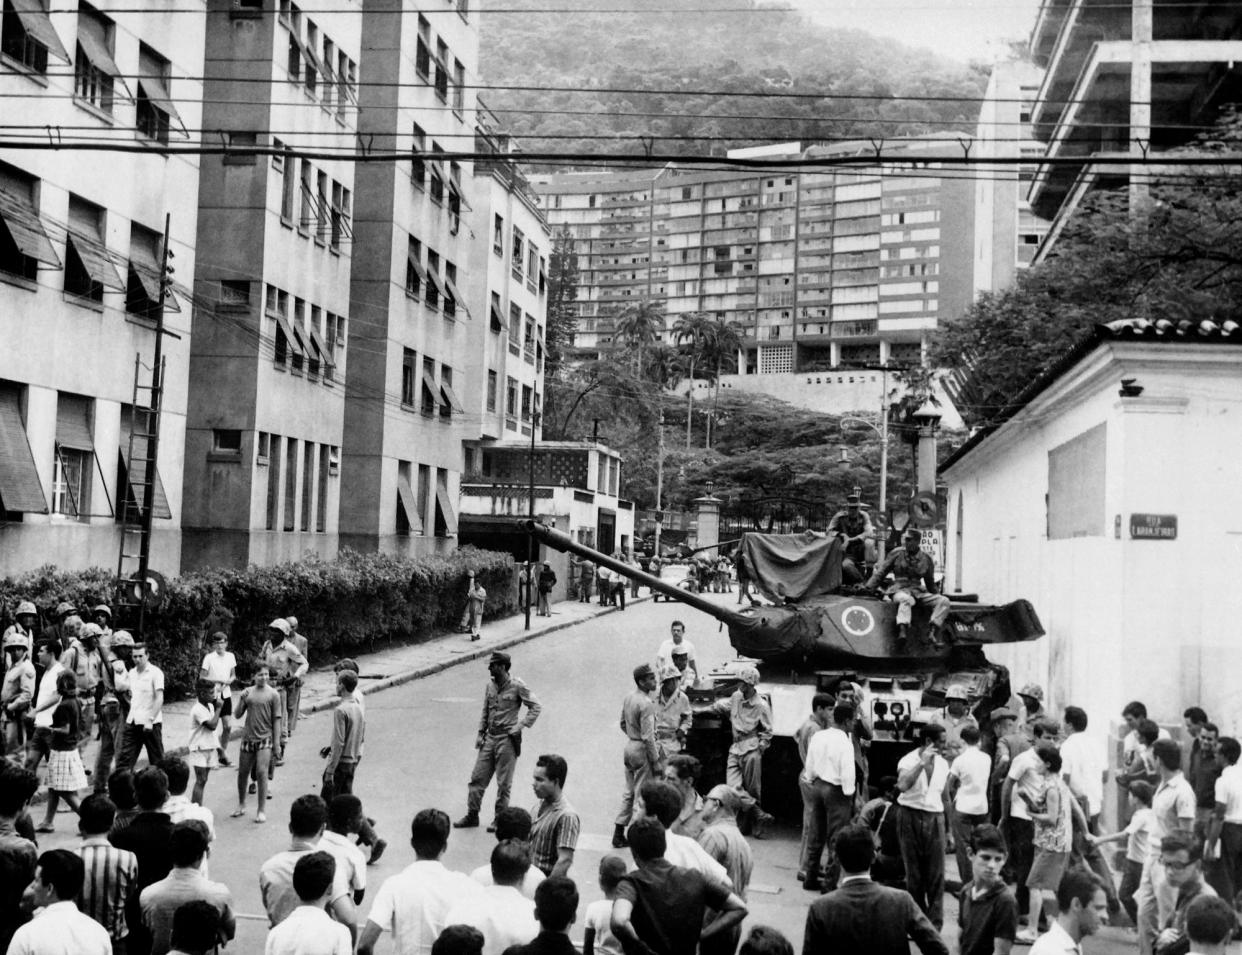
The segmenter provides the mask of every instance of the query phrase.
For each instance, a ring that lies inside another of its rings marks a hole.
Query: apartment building
[[[1022,60],[995,63],[982,99],[972,155],[982,158],[1022,156],[1031,160],[1017,166],[1006,163],[976,166],[973,288],[976,293],[1004,290],[1012,284],[1017,273],[1031,264],[1050,224],[1033,212],[1026,196],[1044,150],[1032,133],[1031,112],[1043,73],[1033,64]]]
[[[5,3],[0,25],[0,93],[8,139],[61,137],[138,150],[132,152],[0,149],[0,411],[0,574],[17,573],[51,562],[63,568],[118,567],[125,501],[152,510],[151,568],[169,574],[180,570],[183,491],[180,477],[186,437],[192,293],[196,270],[198,157],[160,154],[160,145],[181,142],[204,125],[200,111],[205,23],[202,7],[156,18],[122,2],[74,0],[63,4]],[[177,283],[167,300],[163,404],[154,487],[137,476],[147,452],[141,436],[131,452],[130,432],[146,433],[145,408],[151,393],[134,385],[151,385],[166,217],[170,219]]]
[[[737,376],[726,376],[721,384],[747,390],[780,391],[782,397],[825,410],[879,407],[880,381],[846,381],[850,367],[919,362],[939,323],[959,316],[971,299],[970,267],[974,226],[973,197],[967,176],[916,163],[920,155],[943,154],[943,142],[914,139],[885,144],[885,152],[911,156],[911,163],[829,169],[683,171],[670,167],[655,171],[570,173],[535,178],[553,232],[568,226],[575,239],[581,281],[577,345],[589,349],[610,342],[614,316],[629,303],[647,299],[664,308],[669,326],[682,314],[700,312],[741,324],[746,334]],[[808,159],[859,153],[858,143],[821,147],[773,147],[764,154]],[[843,371],[808,384],[805,372]]]
[[[351,372],[346,388],[342,483],[349,488],[340,505],[340,543],[362,550],[404,554],[439,552],[454,548],[457,534],[456,505],[464,462],[463,441],[478,436],[479,411],[467,409],[458,395],[470,367],[479,361],[477,328],[491,318],[464,293],[472,239],[463,221],[463,210],[474,205],[465,192],[474,177],[471,165],[440,154],[472,151],[475,132],[475,94],[466,81],[477,77],[478,15],[464,0],[402,4],[394,0],[362,0],[362,26],[365,79],[361,91],[360,139],[378,152],[395,151],[410,156],[407,162],[358,164],[354,202],[353,265],[350,277],[351,315],[347,335]]]
[[[478,152],[493,152],[496,158],[474,163],[470,204],[465,214],[468,229],[474,238],[469,248],[469,283],[465,289],[471,314],[468,331],[473,340],[470,349],[476,359],[465,366],[463,394],[469,416],[478,421],[474,440],[467,442],[464,467],[468,475],[478,471],[480,464],[479,449],[494,442],[541,436],[547,300],[547,277],[552,239],[542,212],[524,172],[511,155],[509,141],[481,119],[475,141]]]
[[[362,10],[353,0],[248,0],[211,0],[204,72],[204,128],[222,131],[230,146],[271,146],[270,155],[223,154],[204,158],[199,196],[200,267],[195,280],[199,299],[190,367],[190,431],[186,451],[185,567],[265,565],[312,554],[334,557],[338,544],[338,509],[349,327],[354,166],[347,156],[357,142]]]
[[[1142,177],[1130,175],[1140,167],[1099,165],[1091,160],[1104,157],[1140,159],[1144,152],[1158,153],[1191,141],[1200,130],[1212,127],[1223,105],[1237,102],[1242,92],[1242,75],[1236,65],[1242,58],[1242,6],[1233,3],[1157,4],[1141,0],[1124,3],[1083,0],[1043,0],[1029,41],[1030,55],[1044,73],[1031,111],[1035,135],[1046,144],[1045,157],[1063,162],[1040,164],[1027,194],[1034,213],[1053,223],[1037,254],[1037,260],[1047,255],[1083,198],[1095,188],[1141,187]]]

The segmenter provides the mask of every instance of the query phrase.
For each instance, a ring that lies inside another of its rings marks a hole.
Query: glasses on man
[[[1162,858],[1162,865],[1167,871],[1176,872],[1184,871],[1197,864],[1197,862],[1187,861],[1173,861]]]

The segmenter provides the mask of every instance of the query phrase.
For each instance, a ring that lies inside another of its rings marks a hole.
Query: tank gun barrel
[[[556,550],[586,558],[640,583],[673,599],[696,608],[728,625],[733,625],[747,620],[742,614],[720,607],[699,595],[685,590],[575,541],[567,535],[540,522],[528,519],[521,522],[522,528],[542,543]]]

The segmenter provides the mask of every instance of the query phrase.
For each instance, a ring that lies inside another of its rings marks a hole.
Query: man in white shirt
[[[657,653],[657,668],[674,665],[672,657],[675,650],[684,650],[687,656],[687,666],[697,672],[697,662],[695,656],[695,648],[692,642],[685,638],[685,624],[679,620],[674,620],[670,627],[671,637],[662,642]]]
[[[1098,818],[1102,809],[1104,786],[1107,774],[1102,755],[1102,747],[1086,735],[1088,716],[1082,708],[1068,705],[1064,712],[1064,724],[1067,734],[1059,749],[1062,759],[1062,774],[1071,792],[1083,808],[1091,835],[1098,835]],[[1108,898],[1110,915],[1119,912],[1121,907],[1107,862],[1094,843],[1075,833],[1075,850],[1081,853],[1086,863],[1102,880]]]
[[[329,917],[324,908],[329,902],[336,873],[336,862],[327,851],[314,851],[299,858],[293,871],[293,885],[301,903],[279,924],[270,929],[265,946],[265,955],[352,955],[352,944],[349,929]]]
[[[1152,955],[1160,927],[1165,924],[1176,903],[1177,889],[1169,884],[1160,857],[1163,837],[1178,833],[1188,836],[1192,835],[1196,813],[1195,793],[1181,771],[1181,749],[1173,739],[1157,739],[1152,745],[1152,752],[1160,778],[1152,803],[1152,821],[1148,836],[1148,851],[1135,899],[1138,909],[1138,927],[1140,955]]]
[[[532,865],[528,844],[516,839],[497,843],[492,852],[490,862],[492,885],[484,887],[480,896],[465,899],[453,905],[445,919],[448,925],[465,924],[478,929],[484,936],[483,955],[501,955],[510,945],[524,945],[533,940],[540,930],[534,915],[534,906],[531,900],[524,897],[519,888],[525,874]]]
[[[38,645],[38,662],[44,673],[38,683],[34,704],[30,712],[33,717],[34,733],[30,740],[26,768],[31,771],[37,771],[40,762],[45,758],[50,758],[52,739],[52,727],[54,711],[60,700],[56,687],[57,681],[64,668],[59,661],[62,649],[58,639],[41,640]]]
[[[108,932],[98,922],[80,912],[75,901],[81,891],[85,876],[84,863],[78,855],[64,848],[45,852],[39,857],[34,878],[29,889],[35,909],[41,911],[29,922],[17,929],[8,947],[8,955],[112,955],[112,944]]]
[[[813,734],[808,744],[802,779],[809,802],[807,814],[809,829],[806,839],[806,867],[803,885],[809,891],[818,892],[821,888],[819,868],[823,847],[830,844],[836,832],[850,821],[857,785],[854,747],[851,734],[855,713],[854,706],[839,702],[832,710],[833,725]]]
[[[1106,893],[1095,875],[1084,870],[1070,868],[1062,878],[1056,894],[1059,913],[1049,930],[1032,945],[1029,955],[1082,955],[1081,941],[1094,934],[1109,922]]]
[[[972,870],[970,855],[971,839],[975,826],[989,822],[987,792],[991,769],[991,758],[979,748],[980,732],[977,725],[965,725],[960,728],[959,736],[963,749],[950,764],[947,794],[950,798],[951,813],[955,842],[955,853],[960,881],[966,883]]]
[[[944,727],[928,723],[920,731],[920,747],[906,754],[898,763],[898,823],[903,861],[905,865],[907,890],[938,931],[943,927],[944,863],[945,851],[944,810],[943,794],[948,781],[949,767],[941,754],[944,743]]]
[[[462,900],[482,897],[483,888],[467,875],[448,870],[440,860],[446,849],[451,826],[448,815],[440,810],[426,809],[415,815],[411,828],[411,842],[417,860],[400,873],[386,880],[376,895],[358,944],[358,955],[372,955],[380,936],[387,931],[391,936],[391,950],[397,955],[430,955],[432,945],[448,923],[446,918],[451,907]]]
[[[149,763],[155,765],[163,758],[162,721],[165,683],[163,671],[150,662],[146,645],[142,643],[135,643],[132,653],[134,668],[129,672],[130,694],[130,710],[123,728],[121,745],[117,760],[117,768],[132,769],[141,750],[145,747]]]
[[[212,651],[204,656],[200,669],[200,677],[211,682],[214,687],[214,698],[221,703],[219,761],[220,765],[226,767],[231,765],[226,752],[230,737],[230,719],[233,711],[232,686],[236,679],[236,657],[228,648],[228,636],[223,632],[215,632],[211,637]]]
[[[669,864],[698,871],[710,880],[723,882],[732,888],[732,880],[724,866],[710,855],[695,839],[670,831],[682,811],[683,801],[681,793],[673,784],[660,779],[652,779],[643,783],[636,798],[634,819],[647,818],[657,818],[665,829],[666,850],[663,857]]]
[[[1205,858],[1209,860],[1219,858],[1229,880],[1229,886],[1233,891],[1225,894],[1231,896],[1242,889],[1242,766],[1237,765],[1242,754],[1242,745],[1235,737],[1222,737],[1217,744],[1217,750],[1224,767],[1214,785],[1214,810],[1207,831]]]
[[[352,892],[355,905],[360,905],[364,897],[367,883],[366,871],[367,860],[359,844],[350,839],[349,834],[357,832],[364,817],[361,800],[351,794],[338,794],[328,802],[328,826],[321,836],[319,847],[332,855],[339,870],[343,870],[346,882]]]

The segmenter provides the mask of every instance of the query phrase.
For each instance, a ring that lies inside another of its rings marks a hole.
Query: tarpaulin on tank
[[[751,575],[752,587],[774,603],[799,602],[807,598],[832,593],[841,585],[842,548],[838,537],[825,538],[808,531],[804,534],[790,535],[748,533],[742,536],[740,548]]]
[[[740,655],[761,660],[790,656],[801,658],[814,651],[820,632],[818,620],[813,610],[798,608],[763,607],[746,613],[744,620],[729,622],[730,641]]]

